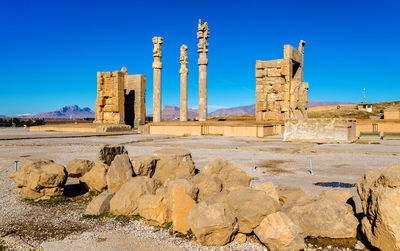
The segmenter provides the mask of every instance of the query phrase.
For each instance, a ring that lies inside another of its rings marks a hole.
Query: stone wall
[[[123,67],[121,71],[107,72],[98,72],[97,77],[97,98],[95,106],[96,111],[96,115],[94,123],[109,124],[125,124],[133,126],[135,122],[144,124],[146,115],[145,102],[146,79],[145,75],[129,75],[125,67]]]
[[[303,55],[305,42],[301,41],[298,50],[289,45],[284,45],[284,59],[266,61],[256,60],[256,121],[293,119],[300,119],[307,118],[308,83],[303,82]]]
[[[284,141],[294,141],[317,142],[339,142],[346,143],[354,141],[356,138],[356,119],[336,118],[324,118],[322,119],[311,119],[289,120],[285,120],[285,124]]]

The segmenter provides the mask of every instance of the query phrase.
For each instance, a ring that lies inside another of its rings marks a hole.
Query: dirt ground
[[[281,137],[277,136],[260,139],[256,138],[211,136],[174,137],[159,135],[125,135],[103,137],[49,138],[45,136],[58,134],[62,137],[63,133],[45,132],[36,132],[35,135],[43,135],[44,138],[17,140],[2,140],[2,136],[34,134],[22,129],[0,129],[0,238],[0,247],[5,246],[12,250],[33,250],[11,243],[10,241],[47,250],[159,250],[161,245],[167,250],[221,250],[220,248],[202,247],[192,241],[171,236],[167,230],[155,229],[141,221],[120,221],[108,218],[97,219],[83,218],[82,214],[87,203],[91,199],[91,195],[77,193],[62,200],[41,204],[18,200],[13,182],[8,178],[14,170],[14,161],[22,162],[26,159],[35,158],[46,158],[65,165],[73,158],[95,160],[97,147],[103,144],[123,144],[131,157],[147,154],[159,149],[169,147],[190,149],[197,169],[201,170],[205,164],[217,158],[225,158],[252,176],[252,185],[266,181],[272,181],[275,186],[298,186],[311,196],[316,196],[322,191],[329,188],[314,185],[319,182],[340,182],[353,184],[367,171],[393,165],[400,163],[400,141],[368,141],[352,144],[331,144],[289,143],[283,142]],[[232,243],[222,249],[228,250],[265,250],[262,246],[254,242],[250,242],[243,245]],[[361,210],[356,188],[350,186],[349,190],[356,200],[357,212]],[[71,180],[69,189],[73,189],[77,180]],[[313,175],[309,175],[312,164]]]

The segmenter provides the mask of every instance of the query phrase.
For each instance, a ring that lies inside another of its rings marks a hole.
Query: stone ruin
[[[301,39],[298,50],[290,45],[284,45],[284,59],[266,61],[256,60],[256,121],[295,119],[300,119],[307,118],[308,86],[308,82],[303,82],[304,46],[307,43]]]
[[[109,124],[123,124],[133,126],[136,124],[144,124],[146,113],[145,101],[146,79],[146,75],[129,75],[127,70],[124,66],[121,71],[107,72],[97,72],[97,98],[95,106],[96,113],[94,123]]]

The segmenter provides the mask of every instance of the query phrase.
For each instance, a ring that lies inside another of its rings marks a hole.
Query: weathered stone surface
[[[220,202],[221,200],[223,201],[222,197],[226,197],[227,192],[222,192],[203,200],[192,208],[187,218],[189,225],[197,239],[202,245],[213,246],[221,246],[232,241],[236,232],[238,231],[238,227],[237,220],[233,213],[226,203]]]
[[[304,249],[304,240],[302,236],[302,232],[301,228],[292,221],[285,213],[281,212],[277,212],[269,215],[264,218],[260,224],[254,231],[258,238],[267,246],[269,250],[274,251],[276,250],[283,251],[301,250]]]
[[[278,202],[279,202],[279,196],[272,182],[263,182],[265,183],[261,183],[254,186],[254,189],[264,191],[266,194],[267,195],[274,199]]]
[[[156,164],[158,159],[150,155],[146,155],[142,156],[134,157],[130,159],[132,164],[133,169],[136,175],[151,177],[154,175],[155,167],[156,169]]]
[[[237,233],[235,236],[234,241],[240,244],[244,244],[245,243],[247,239],[247,235],[242,233]]]
[[[168,198],[159,193],[156,192],[156,194],[146,194],[138,198],[138,209],[139,215],[143,217],[147,220],[161,226],[166,224],[169,220],[168,215]]]
[[[239,232],[244,233],[251,233],[260,223],[266,216],[279,210],[281,207],[277,201],[270,197],[266,195],[264,191],[257,190],[250,188],[240,188],[229,192],[227,196],[227,203],[229,207],[237,218],[239,226]]]
[[[281,204],[285,207],[288,207],[293,205],[297,203],[301,204],[307,201],[309,201],[313,199],[313,198],[307,195],[301,188],[297,187],[277,187],[277,192],[279,196],[279,200]]]
[[[115,157],[120,154],[128,154],[124,146],[116,145],[103,145],[99,147],[97,151],[97,160],[98,162],[102,162],[110,166]]]
[[[64,166],[55,163],[51,160],[25,160],[22,164],[18,170],[11,174],[10,178],[14,181],[17,187],[18,192],[21,198],[34,199],[49,199],[50,197],[62,195],[64,190],[64,185],[67,179],[67,174]]]
[[[161,149],[153,153],[153,157],[160,159],[157,162],[155,171],[153,177],[159,180],[163,183],[168,179],[173,180],[180,177],[187,175],[194,176],[195,172],[195,168],[190,152],[186,150],[182,149]]]
[[[352,238],[356,237],[358,222],[357,218],[355,217],[351,206],[345,203],[335,200],[322,198],[300,204],[296,204],[285,210],[294,222],[302,228],[303,230],[304,237],[316,237],[339,238]]]
[[[135,175],[133,171],[131,163],[127,154],[121,154],[116,156],[112,162],[110,167],[106,175],[107,185],[108,190],[112,192],[117,192],[123,184],[129,180]]]
[[[102,192],[103,191],[107,188],[107,185],[106,174],[109,167],[105,164],[100,162],[96,162],[94,166],[91,169],[91,170],[81,177],[79,180],[85,184],[89,190]]]
[[[195,186],[186,180],[182,179],[171,182],[168,186],[168,212],[170,216],[173,223],[173,230],[186,234],[190,227],[188,222],[186,218],[191,210],[196,204],[195,200],[197,196],[198,190]]]
[[[345,203],[349,203],[350,200],[352,200],[352,195],[349,191],[345,190],[337,189],[329,189],[331,190],[326,190],[322,192],[321,193],[319,196],[321,198],[326,198],[340,201]]]
[[[384,251],[389,250],[400,250],[400,169],[400,165],[391,167],[380,170],[376,170],[368,172],[357,181],[357,188],[361,201],[364,213],[367,216],[362,219],[362,231],[365,235],[372,246]]]
[[[106,191],[100,194],[94,198],[92,200],[88,205],[85,211],[85,214],[90,215],[100,215],[109,211],[110,209],[110,201],[114,195],[116,193],[112,192]]]
[[[214,176],[206,174],[201,172],[193,177],[192,180],[194,184],[198,187],[199,191],[197,200],[200,201],[203,199],[221,192],[223,187],[222,182],[220,179]]]
[[[223,190],[232,190],[243,187],[248,187],[250,183],[250,176],[245,172],[241,170],[224,159],[220,158],[209,163],[205,166],[201,172],[205,174],[214,176],[222,180],[223,184]]]
[[[89,171],[93,167],[95,163],[93,161],[87,160],[77,159],[74,159],[70,160],[66,168],[67,172],[69,177],[74,177],[78,178],[82,176]]]
[[[132,178],[127,182],[121,186],[121,187],[111,200],[110,203],[110,212],[116,215],[124,215],[129,216],[138,215],[138,199],[142,196],[148,194],[155,194],[156,191],[161,185],[159,181],[154,179],[143,176],[137,176]]]

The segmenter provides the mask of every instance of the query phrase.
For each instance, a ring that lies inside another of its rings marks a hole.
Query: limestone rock
[[[197,200],[200,201],[203,199],[216,194],[222,191],[223,186],[222,185],[222,181],[218,178],[214,176],[206,174],[201,172],[193,177],[192,180],[194,184],[198,187],[199,191],[198,198]]]
[[[246,242],[247,238],[246,234],[241,233],[237,233],[234,239],[234,241],[240,244],[244,244]]]
[[[22,164],[18,170],[11,174],[10,178],[14,181],[17,187],[18,192],[21,198],[34,199],[49,199],[50,197],[62,195],[64,190],[64,185],[67,179],[67,174],[64,166],[55,163],[51,160],[25,160]]]
[[[285,210],[295,223],[303,229],[304,237],[315,237],[338,238],[352,238],[356,237],[357,231],[358,221],[354,214],[351,206],[340,201],[324,198],[321,198],[309,201],[302,204],[296,204]]]
[[[300,204],[304,203],[313,199],[313,198],[307,195],[301,188],[297,187],[277,187],[277,192],[279,196],[279,200],[281,204],[285,207],[289,207],[293,205],[298,203]]]
[[[263,191],[269,196],[274,199],[278,202],[279,202],[279,196],[272,182],[263,182],[265,183],[261,183],[254,186],[254,189],[258,190],[262,190]]]
[[[168,185],[168,211],[170,216],[173,223],[173,227],[174,231],[177,231],[186,234],[190,227],[188,222],[186,218],[191,210],[196,204],[195,200],[197,196],[196,189],[198,193],[197,187],[193,188],[187,180],[177,180]]]
[[[127,154],[127,152],[124,146],[116,145],[103,145],[99,147],[97,151],[97,161],[102,162],[110,166],[115,157],[116,156],[120,154]]]
[[[233,238],[238,229],[237,219],[226,203],[220,202],[227,193],[220,193],[203,200],[192,208],[187,218],[189,225],[197,239],[202,245],[213,246],[221,246],[232,241]]]
[[[168,179],[173,180],[180,177],[187,175],[194,176],[195,172],[195,168],[190,152],[186,150],[182,149],[161,149],[153,153],[153,157],[159,159],[157,162],[155,171],[153,177],[159,180],[163,183]]]
[[[83,176],[86,173],[93,167],[95,163],[93,161],[87,160],[75,159],[71,159],[73,160],[70,160],[66,168],[67,172],[69,177],[74,177],[78,178]]]
[[[391,167],[380,170],[376,170],[368,172],[357,181],[357,188],[366,217],[363,218],[362,223],[362,232],[364,233],[371,245],[381,250],[400,250],[400,169],[400,165]]]
[[[97,191],[101,192],[105,190],[107,187],[106,175],[108,167],[107,165],[100,162],[96,162],[94,166],[91,169],[91,170],[81,177],[80,180],[81,182],[85,183],[85,184],[89,190],[93,191]]]
[[[220,158],[209,163],[203,168],[202,172],[206,174],[215,176],[220,179],[223,183],[223,190],[233,190],[242,187],[248,187],[250,183],[250,176],[245,172],[241,170],[224,159]]]
[[[352,196],[350,192],[345,190],[336,189],[332,189],[330,190],[326,190],[322,192],[321,193],[319,196],[321,198],[327,198],[337,200],[342,202],[347,203],[348,200],[352,198]]]
[[[136,175],[151,177],[154,175],[155,167],[156,169],[156,164],[158,159],[150,155],[143,155],[145,156],[140,156],[132,158],[131,157],[131,161],[133,168],[133,169]]]
[[[244,233],[251,233],[260,223],[266,216],[279,210],[281,207],[277,201],[266,195],[264,191],[257,190],[250,188],[240,188],[229,192],[227,196],[227,203],[230,208],[238,220],[239,228],[239,232]]]
[[[268,250],[275,251],[285,251],[300,250],[304,249],[304,240],[302,236],[302,232],[301,228],[292,221],[285,213],[281,212],[276,212],[265,217],[260,224],[254,231],[257,236],[268,248]]]
[[[92,200],[88,205],[86,209],[85,214],[90,215],[100,215],[109,211],[110,207],[110,201],[114,195],[116,193],[112,192],[106,191],[100,194],[94,198]]]
[[[158,180],[150,178],[143,176],[137,176],[132,178],[127,182],[121,186],[121,188],[117,191],[113,197],[110,202],[110,212],[116,215],[120,215],[131,216],[138,215],[138,199],[142,196],[146,194],[154,194],[161,184]]]
[[[159,193],[156,192],[156,194],[146,194],[140,197],[139,198],[137,203],[138,205],[138,209],[139,215],[143,217],[147,220],[155,223],[162,226],[169,222],[168,213],[168,198]]]
[[[134,174],[131,163],[127,154],[122,154],[115,156],[114,160],[113,160],[109,169],[106,175],[107,185],[109,191],[113,192],[117,192],[124,183],[131,179],[134,175]]]

